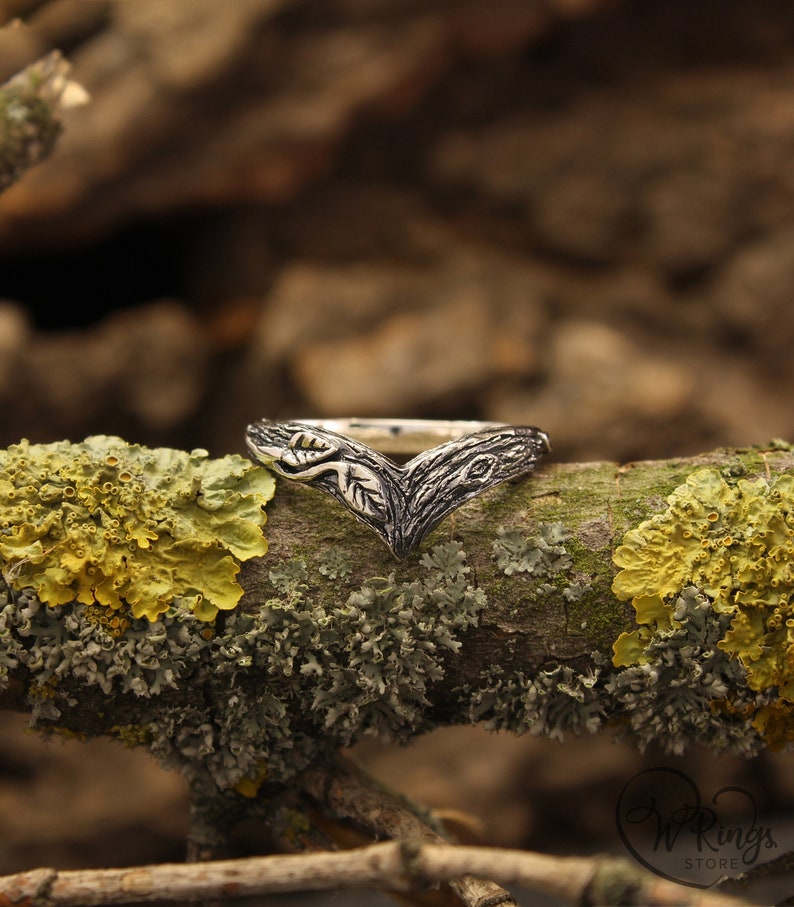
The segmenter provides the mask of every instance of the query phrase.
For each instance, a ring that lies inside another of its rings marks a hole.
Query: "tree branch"
[[[200,865],[165,864],[124,869],[62,871],[42,869],[0,878],[0,902],[14,904],[45,902],[53,907],[76,907],[170,901],[191,901],[212,898],[232,899],[288,892],[370,888],[409,892],[469,874],[495,876],[506,884],[520,885],[571,904],[617,904],[650,907],[741,907],[750,903],[718,892],[693,889],[671,883],[637,869],[625,860],[606,857],[557,857],[516,850],[423,843],[413,844],[386,842],[340,852],[274,856],[213,862]],[[502,902],[481,899],[478,907]]]
[[[697,458],[619,466],[609,463],[548,465],[526,480],[501,486],[455,512],[411,557],[399,562],[345,510],[323,495],[282,482],[267,509],[268,552],[241,563],[238,594],[226,583],[233,557],[217,537],[237,525],[232,503],[203,506],[200,481],[227,482],[229,499],[261,513],[250,488],[268,474],[238,458],[196,462],[213,477],[190,479],[196,520],[183,543],[168,535],[186,511],[169,515],[162,492],[145,528],[135,528],[140,491],[112,513],[134,534],[160,538],[123,555],[120,578],[84,545],[102,543],[109,564],[117,529],[95,532],[97,516],[76,519],[74,483],[62,506],[80,538],[70,542],[67,526],[51,528],[59,508],[40,500],[59,493],[54,483],[32,490],[51,535],[22,521],[0,540],[0,557],[5,557],[0,666],[8,674],[0,706],[32,711],[34,724],[85,735],[110,734],[141,745],[210,788],[254,790],[259,783],[290,778],[333,742],[344,747],[367,735],[402,741],[438,725],[480,722],[491,728],[561,737],[618,721],[643,744],[653,738],[679,752],[691,741],[744,754],[788,741],[787,661],[783,657],[791,576],[793,453],[782,449],[716,451]],[[120,445],[109,458],[130,474],[137,466]],[[141,596],[147,618],[131,615],[122,596]],[[237,607],[208,605],[220,587],[226,599],[244,593]],[[18,490],[0,508],[13,515],[26,512]],[[91,589],[114,589],[108,605],[90,604]],[[169,568],[185,589],[168,601]],[[44,607],[30,583],[61,603]],[[259,526],[243,533],[255,553]],[[42,445],[23,450],[34,468]],[[66,589],[64,563],[76,577]],[[75,444],[75,463],[88,454]]]
[[[331,763],[315,763],[297,779],[297,786],[325,805],[334,817],[351,819],[374,835],[376,839],[384,837],[409,843],[414,847],[425,844],[448,845],[444,835],[427,823],[433,822],[431,815],[419,816],[419,808],[403,797],[386,790],[350,761],[337,756]],[[459,878],[452,876],[445,879],[465,907],[498,907],[515,907],[515,902],[508,892],[494,882],[468,874]]]
[[[51,152],[62,130],[61,111],[86,103],[89,97],[81,85],[67,78],[71,66],[58,51],[53,51],[29,66],[0,86],[0,193],[18,180],[27,170],[44,160]]]

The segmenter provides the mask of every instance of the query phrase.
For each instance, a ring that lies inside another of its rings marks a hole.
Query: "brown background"
[[[253,418],[337,415],[479,418],[536,424],[549,431],[558,460],[657,458],[794,437],[794,317],[794,7],[782,0],[422,0],[179,0],[0,1],[0,21],[20,15],[28,27],[0,33],[0,75],[4,78],[53,47],[64,51],[93,100],[65,116],[66,130],[53,157],[0,197],[0,445],[117,433],[131,441],[241,453],[243,426]],[[615,846],[613,810],[620,789],[638,768],[661,760],[600,739],[555,743],[455,729],[398,752],[365,751],[378,772],[436,806],[470,811],[483,821],[485,841],[569,852]],[[103,743],[48,745],[23,733],[24,719],[4,717],[0,755],[0,872],[38,865],[115,865],[180,857],[186,815],[181,780],[163,774],[144,757]],[[697,753],[678,763],[716,787],[724,779],[751,787],[762,809],[782,823],[794,797],[789,758],[770,755],[746,764]]]

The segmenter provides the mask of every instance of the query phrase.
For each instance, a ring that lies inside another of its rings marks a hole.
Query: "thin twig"
[[[298,782],[305,791],[327,807],[335,817],[351,819],[379,838],[386,837],[416,845],[425,843],[444,845],[449,843],[439,829],[432,826],[432,816],[418,807],[405,797],[387,789],[350,760],[337,754],[332,763],[318,762],[301,774]],[[460,878],[448,879],[451,888],[466,907],[510,907],[516,903],[511,895],[501,886],[485,878],[475,878],[468,874]]]
[[[765,878],[788,875],[794,870],[794,851],[788,851],[770,860],[757,863],[741,875],[723,880],[720,884],[720,889],[729,893],[738,893],[746,889],[752,883]]]
[[[211,898],[231,899],[297,891],[379,888],[407,892],[426,884],[443,882],[466,874],[489,875],[574,904],[587,903],[684,907],[745,907],[749,904],[716,891],[686,888],[654,877],[622,859],[606,857],[559,857],[506,849],[427,844],[412,847],[396,842],[385,842],[342,852],[258,857],[200,864],[166,864],[125,869],[62,871],[44,869],[0,878],[0,904],[33,902],[41,898],[54,907],[84,907],[152,902],[190,901]]]

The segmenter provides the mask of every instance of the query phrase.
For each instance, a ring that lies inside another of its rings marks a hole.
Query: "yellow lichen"
[[[624,632],[620,635],[613,646],[613,664],[617,667],[627,667],[632,665],[645,663],[644,654],[652,635],[650,627],[640,627],[640,629]]]
[[[33,700],[45,700],[54,698],[56,695],[56,685],[53,679],[43,684],[32,683],[28,688],[28,696]]]
[[[129,748],[133,748],[147,744],[151,736],[151,730],[147,725],[131,724],[125,725],[115,725],[110,728],[109,734],[113,736]]]
[[[788,701],[765,704],[758,708],[750,718],[752,725],[764,739],[768,741],[774,748],[779,749],[790,746],[794,741],[794,722],[792,722],[792,710],[791,705]]]
[[[100,625],[111,636],[115,638],[119,638],[123,636],[129,628],[130,624],[130,619],[117,609],[95,603],[84,606],[84,611],[87,618],[91,623]]]
[[[236,580],[241,561],[266,553],[264,504],[272,497],[275,482],[269,473],[237,455],[212,460],[204,450],[186,452],[164,448],[151,449],[107,436],[94,436],[79,444],[64,442],[36,445],[24,441],[0,452],[0,567],[9,586],[33,589],[40,600],[53,608],[72,601],[84,604],[99,621],[108,620],[112,630],[126,626],[127,616],[155,620],[176,602],[193,610],[199,619],[211,621],[219,611],[235,607],[243,592]]]
[[[267,779],[269,774],[267,764],[263,762],[259,762],[253,774],[244,775],[233,787],[236,792],[245,797],[250,799],[256,797],[259,790],[262,785]]]
[[[758,712],[753,723],[768,738],[773,728],[776,741],[792,734],[783,730],[782,711],[790,723],[794,715],[794,533],[794,477],[785,474],[770,482],[763,478],[728,483],[716,469],[698,469],[668,499],[668,509],[629,531],[613,556],[619,570],[612,587],[619,599],[633,601],[640,629],[622,634],[614,645],[614,663],[619,666],[641,663],[643,645],[654,631],[670,628],[675,600],[686,586],[694,586],[707,596],[715,612],[732,615],[730,627],[718,647],[738,659],[747,670],[747,681],[751,690],[777,689],[779,705],[774,715]]]

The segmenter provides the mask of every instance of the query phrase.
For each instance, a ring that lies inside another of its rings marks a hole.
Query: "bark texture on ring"
[[[449,513],[487,489],[528,472],[550,448],[548,436],[539,429],[528,426],[502,426],[485,428],[425,451],[401,466],[365,444],[314,424],[261,420],[249,426],[245,437],[252,456],[279,476],[311,485],[330,494],[379,536],[397,557],[405,557]]]

